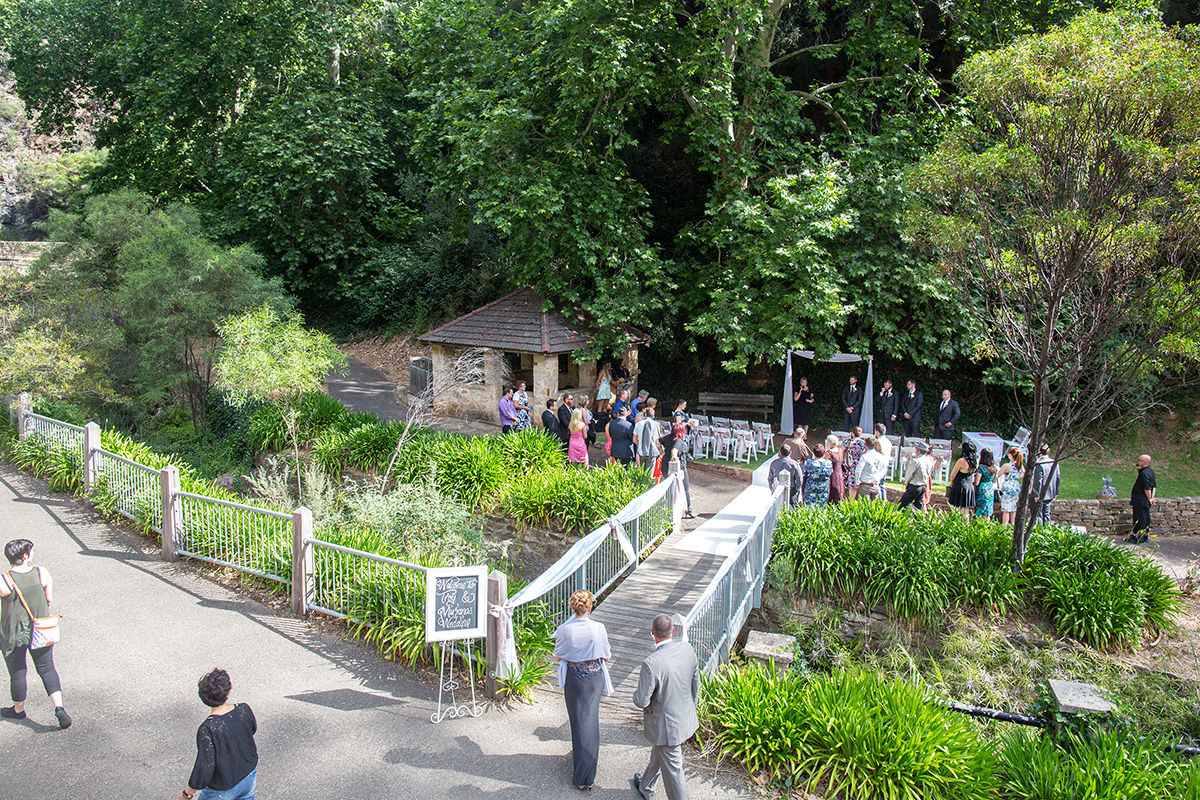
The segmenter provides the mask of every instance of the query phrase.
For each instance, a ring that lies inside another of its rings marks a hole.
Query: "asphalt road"
[[[50,705],[32,671],[26,722],[0,721],[0,798],[177,798],[194,759],[195,730],[208,711],[196,697],[196,680],[213,665],[229,669],[235,686],[231,700],[249,702],[259,721],[259,798],[564,798],[581,796],[570,784],[569,731],[561,699],[546,691],[535,705],[506,710],[489,707],[481,717],[429,723],[437,701],[433,682],[379,659],[374,651],[273,609],[202,576],[194,565],[163,563],[144,538],[96,520],[80,501],[47,494],[44,484],[0,464],[0,537],[33,539],[35,562],[50,568],[56,583],[55,611],[63,615],[63,642],[55,647],[67,708],[76,722],[68,731],[57,729]],[[635,798],[629,778],[644,767],[648,751],[633,713],[628,719],[603,720],[600,771],[591,798]],[[709,771],[693,757],[689,759],[689,789],[697,800],[749,797],[740,775]]]

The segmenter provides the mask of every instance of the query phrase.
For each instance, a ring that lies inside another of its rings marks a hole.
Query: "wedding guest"
[[[767,478],[768,488],[774,492],[780,475],[785,472],[789,477],[790,484],[789,497],[789,503],[794,507],[797,503],[797,499],[801,496],[802,480],[802,474],[800,466],[791,456],[791,447],[785,442],[779,449],[778,456],[770,462]]]
[[[880,445],[880,440],[876,437],[868,437],[866,441],[868,448],[859,460],[857,465],[854,479],[856,484],[857,496],[867,498],[878,498],[886,500],[886,495],[880,498],[880,490],[884,483],[890,466],[890,461],[884,454]]]
[[[1133,523],[1133,531],[1126,541],[1133,543],[1146,543],[1149,537],[1150,515],[1151,507],[1156,505],[1156,475],[1151,467],[1152,459],[1148,454],[1141,454],[1137,460],[1138,474],[1131,492],[1131,500]]]
[[[995,493],[995,481],[998,471],[995,465],[994,456],[990,449],[984,447],[979,456],[979,465],[974,479],[976,501],[975,516],[990,518],[994,517]]]
[[[1039,456],[1033,466],[1030,491],[1030,513],[1034,516],[1035,524],[1047,525],[1051,523],[1050,514],[1051,504],[1059,492],[1061,481],[1058,465],[1050,455],[1050,444],[1044,443],[1039,446]]]
[[[812,448],[813,455],[803,463],[803,504],[808,505],[822,506],[828,503],[833,467],[833,462],[825,457],[825,446],[819,443]]]
[[[210,713],[197,731],[197,756],[187,787],[180,792],[181,800],[220,800],[254,800],[258,757],[254,738],[257,728],[256,719],[250,707],[244,703],[232,704],[227,701],[231,690],[231,682],[227,671],[217,668],[200,679],[198,689],[200,700],[210,708]]]
[[[843,389],[841,397],[843,408],[843,429],[848,431],[859,424],[863,402],[863,394],[857,386],[857,376],[851,375],[848,381],[848,386]]]
[[[974,442],[967,440],[962,443],[961,455],[952,468],[948,483],[947,499],[950,505],[959,509],[964,517],[969,519],[976,507],[974,474],[978,466],[978,459]]]
[[[944,389],[942,393],[942,400],[935,415],[935,434],[937,438],[952,439],[955,427],[961,416],[961,410],[958,402],[952,399],[950,390]]]
[[[672,437],[669,461],[678,465],[677,469],[681,472],[685,494],[686,507],[683,514],[683,518],[694,518],[690,496],[690,484],[687,466],[690,459],[690,453],[687,441],[687,427],[682,423],[677,422],[672,425]]]
[[[32,658],[35,669],[53,706],[60,728],[69,728],[73,719],[65,712],[60,679],[53,660],[54,643],[32,649],[33,620],[49,617],[54,595],[53,581],[48,569],[32,564],[33,543],[26,539],[15,539],[6,544],[4,554],[11,567],[0,579],[0,650],[3,654],[10,681],[11,707],[0,709],[0,716],[7,719],[26,719],[25,704],[27,696],[27,655]]]
[[[516,430],[523,430],[532,427],[531,415],[532,410],[526,389],[526,382],[522,380],[516,383],[516,389],[513,395],[513,401],[516,412],[517,419]]]
[[[514,398],[514,390],[510,387],[505,387],[503,393],[502,397],[498,403],[498,409],[501,426],[501,433],[506,434],[516,429],[519,422],[518,413],[515,407]]]
[[[585,422],[583,409],[574,409],[568,424],[569,437],[568,450],[568,462],[580,464],[586,467],[589,463],[586,439],[587,426]]]
[[[890,468],[894,458],[893,443],[887,435],[889,431],[885,425],[881,423],[875,426],[876,447],[882,452],[885,457]],[[878,489],[878,495],[879,499],[886,501],[887,497],[885,481],[880,481]]]
[[[660,776],[667,800],[689,800],[683,763],[682,744],[692,737],[698,727],[697,706],[700,688],[699,665],[695,650],[688,642],[674,639],[672,619],[663,613],[653,618],[650,631],[655,643],[654,650],[642,663],[633,704],[644,711],[643,727],[645,736],[652,746],[649,762],[644,771],[633,776],[633,787],[644,800],[651,800]]]
[[[1013,525],[1021,489],[1021,485],[1025,474],[1024,455],[1018,447],[1010,447],[1007,453],[1010,461],[1001,467],[999,472],[1000,486],[1000,499],[1003,525]]]
[[[844,452],[837,437],[831,434],[826,437],[824,458],[831,462],[832,467],[827,500],[831,504],[836,504],[844,498],[844,471],[843,467],[844,457]]]
[[[879,395],[879,412],[881,421],[885,428],[882,433],[894,435],[899,411],[899,394],[894,390],[891,379],[885,379]]]
[[[868,448],[867,442],[862,436],[862,427],[855,425],[851,431],[851,439],[845,447],[843,464],[845,498],[852,499],[856,497],[858,482],[856,478],[858,462]]]
[[[929,445],[921,440],[916,440],[914,447],[915,453],[905,456],[907,467],[905,481],[906,488],[899,501],[898,508],[903,509],[915,503],[919,510],[924,510],[928,504],[926,498],[933,474],[936,469],[936,461],[929,454]]]
[[[555,659],[558,663],[559,686],[563,689],[571,731],[573,764],[573,784],[580,790],[590,789],[594,783],[597,769],[600,740],[599,709],[601,695],[611,695],[613,690],[607,667],[612,655],[605,626],[589,618],[595,603],[594,595],[585,590],[578,590],[569,597],[568,606],[575,616],[558,627],[555,633]]]
[[[597,413],[602,414],[608,412],[611,406],[613,398],[612,387],[611,389],[612,378],[609,364],[606,361],[601,367],[597,380],[595,395],[597,403]]]

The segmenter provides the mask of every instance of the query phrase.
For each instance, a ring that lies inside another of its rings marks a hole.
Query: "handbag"
[[[61,633],[59,623],[62,615],[53,615],[46,617],[34,617],[20,589],[12,578],[10,572],[5,574],[32,622],[31,637],[29,648],[34,649],[44,648],[61,640]]]

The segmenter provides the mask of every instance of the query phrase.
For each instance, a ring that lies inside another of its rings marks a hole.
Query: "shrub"
[[[351,412],[338,400],[321,391],[303,393],[291,401],[291,407],[295,408],[297,413],[296,421],[298,438],[301,443],[310,442],[325,431],[334,430],[345,432],[377,420],[373,415]],[[252,444],[256,452],[278,451],[290,446],[290,440],[280,408],[272,403],[260,407],[251,417],[249,429]]]
[[[819,508],[805,507],[784,513],[776,530],[774,550],[794,565],[794,590],[849,603],[883,604],[897,617],[936,627],[953,608],[987,608],[1002,613],[1021,603],[1039,603],[1059,630],[1097,648],[1133,646],[1145,627],[1170,628],[1182,602],[1171,580],[1152,562],[1089,534],[1056,527],[1040,528],[1030,541],[1025,572],[1014,573],[1010,566],[1011,530],[993,521],[940,514],[909,515],[876,501],[856,500]]]
[[[652,480],[645,470],[625,468],[619,464],[596,469],[560,469],[532,475],[514,481],[505,487],[500,502],[507,514],[522,524],[528,525],[557,526],[565,530],[587,531],[598,525],[652,485]]]
[[[1005,796],[1017,800],[1151,800],[1200,797],[1200,762],[1170,753],[1170,743],[1148,739],[1140,741],[1134,735],[1101,732],[1086,742],[1068,735],[1061,746],[1052,737],[1035,735],[1023,731],[1009,731],[1000,739],[998,767]]]
[[[715,679],[705,681],[701,714],[722,752],[741,761],[754,772],[764,771],[774,778],[796,776],[811,790],[823,782],[825,795],[861,798],[963,799],[993,797],[995,754],[980,740],[974,722],[948,709],[914,685],[854,669],[806,680],[793,672],[779,676],[754,664],[724,668]]]
[[[515,476],[526,475],[539,473],[564,466],[566,462],[560,444],[560,440],[540,429],[528,428],[500,437],[497,441],[499,454]]]

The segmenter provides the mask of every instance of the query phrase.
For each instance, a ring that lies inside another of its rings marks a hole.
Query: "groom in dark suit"
[[[841,396],[843,407],[844,430],[849,431],[859,423],[863,401],[863,392],[857,387],[857,377],[852,375],[849,379],[849,385],[843,389]]]
[[[656,649],[642,664],[638,687],[633,698],[634,705],[644,710],[644,734],[653,747],[645,772],[633,775],[634,787],[645,800],[651,800],[655,786],[661,774],[667,800],[689,800],[683,766],[682,745],[699,728],[696,711],[700,682],[698,661],[692,646],[682,640],[672,640],[673,626],[670,617],[662,613],[653,619],[651,630]]]
[[[952,399],[950,390],[944,389],[942,393],[942,399],[935,417],[935,438],[952,439],[955,427],[961,416],[961,411],[958,402]]]
[[[878,412],[881,416],[880,421],[885,425],[887,434],[894,435],[899,412],[899,399],[898,394],[893,388],[891,379],[885,379],[879,398]]]

